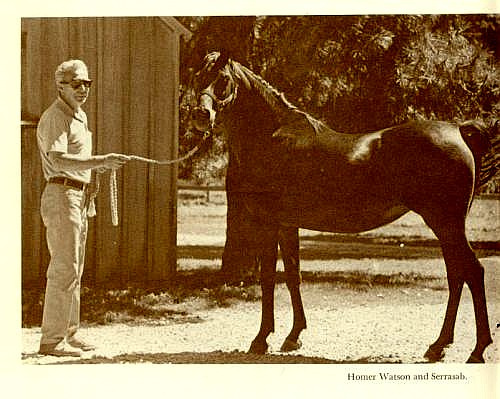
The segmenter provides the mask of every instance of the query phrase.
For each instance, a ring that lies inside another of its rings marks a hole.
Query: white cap
[[[79,60],[69,60],[60,64],[57,68],[55,72],[55,80],[56,84],[63,83],[68,83],[74,80],[78,80],[91,81],[88,76],[88,71],[87,67],[83,61]]]

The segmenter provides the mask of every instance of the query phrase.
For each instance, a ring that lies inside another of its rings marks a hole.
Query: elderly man
[[[41,214],[46,230],[47,243],[50,254],[50,262],[48,268],[39,353],[44,355],[65,356],[80,356],[82,351],[94,350],[95,347],[78,339],[75,335],[79,327],[80,315],[80,284],[83,271],[87,230],[87,214],[86,187],[91,179],[91,169],[117,169],[130,159],[127,155],[120,154],[92,155],[92,134],[87,125],[87,117],[81,106],[86,102],[92,82],[89,78],[87,66],[81,60],[69,60],[58,66],[55,73],[55,80],[58,97],[42,115],[37,130],[37,137],[44,176],[47,182],[41,198]]]

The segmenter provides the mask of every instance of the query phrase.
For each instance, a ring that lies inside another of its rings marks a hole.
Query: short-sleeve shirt
[[[89,157],[92,153],[92,132],[88,129],[86,113],[81,109],[73,110],[62,98],[58,97],[45,111],[42,115],[38,124],[37,131],[37,138],[42,164],[42,168],[45,179],[48,180],[52,177],[57,176],[65,177],[85,183],[89,183],[91,178],[91,169],[76,171],[65,171],[57,170],[53,165],[49,157],[49,152],[65,153],[79,155],[83,157]]]

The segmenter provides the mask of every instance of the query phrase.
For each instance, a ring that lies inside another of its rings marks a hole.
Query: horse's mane
[[[248,68],[235,61],[231,61],[231,68],[234,73],[245,85],[248,89],[252,88],[256,90],[259,95],[261,96],[271,109],[272,111],[276,113],[279,119],[283,119],[291,114],[290,112],[298,111],[298,108],[287,100],[284,94],[272,86],[263,78],[252,71]]]

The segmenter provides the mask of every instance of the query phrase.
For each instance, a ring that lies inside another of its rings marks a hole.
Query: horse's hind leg
[[[436,342],[431,345],[425,355],[431,361],[440,360],[444,355],[444,348],[453,342],[454,328],[463,285],[467,284],[472,294],[476,323],[476,333],[477,339],[475,347],[467,362],[484,362],[483,353],[486,347],[492,342],[488,320],[484,280],[484,270],[470,246],[465,234],[465,222],[453,225],[447,224],[433,229],[440,240],[446,265],[449,290],[449,298],[442,330]]]
[[[429,347],[424,356],[431,362],[435,362],[441,360],[444,356],[444,348],[445,348],[454,342],[454,333],[456,318],[464,282],[463,278],[456,271],[452,265],[457,264],[453,259],[454,256],[452,246],[442,245],[443,255],[444,256],[447,270],[447,277],[449,292],[447,307],[443,325],[438,339]]]
[[[290,294],[293,311],[293,324],[292,329],[287,337],[281,347],[281,352],[289,352],[300,348],[301,344],[299,337],[302,330],[306,328],[306,320],[300,292],[300,286],[301,280],[299,264],[299,243],[298,228],[293,227],[289,228],[281,227],[279,233],[278,237],[284,265],[286,278],[286,284]]]
[[[489,326],[488,319],[486,300],[484,278],[484,269],[474,255],[475,270],[471,270],[466,277],[466,282],[470,289],[472,294],[476,321],[476,334],[477,338],[476,345],[467,362],[470,363],[484,363],[484,359],[483,354],[486,347],[492,343],[492,339]]]

